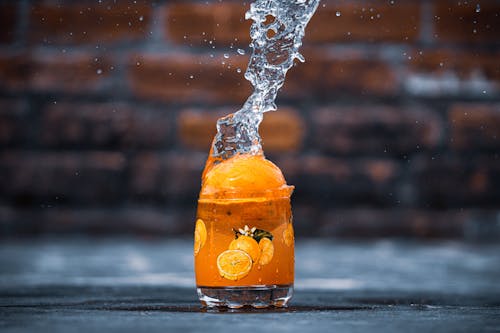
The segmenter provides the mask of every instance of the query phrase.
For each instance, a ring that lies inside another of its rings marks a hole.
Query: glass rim
[[[218,201],[223,202],[223,201],[232,202],[244,200],[251,201],[265,201],[277,199],[290,199],[294,189],[294,185],[283,185],[282,187],[275,189],[268,189],[264,190],[243,192],[243,191],[237,189],[220,191],[214,193],[206,194],[200,193],[199,197],[198,202],[214,202]]]

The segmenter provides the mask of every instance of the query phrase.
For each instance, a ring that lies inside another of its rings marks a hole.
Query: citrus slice
[[[269,263],[273,257],[274,253],[274,247],[272,242],[269,238],[265,237],[264,237],[259,241],[259,246],[261,250],[261,254],[259,260],[259,264],[261,265],[265,265]]]
[[[252,260],[249,254],[241,250],[226,250],[219,255],[217,259],[217,265],[220,275],[225,278],[231,280],[235,281],[240,279],[246,276],[250,271],[252,267]]]
[[[204,245],[206,241],[207,235],[207,231],[204,223],[203,220],[199,219],[196,222],[195,230],[194,235],[194,255],[196,256]]]
[[[284,242],[287,246],[291,246],[293,244],[294,240],[294,232],[293,227],[291,223],[288,223],[287,227],[286,228],[283,233],[283,236]]]
[[[249,236],[242,235],[236,239],[231,242],[229,246],[229,250],[241,250],[245,252],[251,256],[252,262],[256,262],[259,258],[261,250],[257,241],[253,238]]]

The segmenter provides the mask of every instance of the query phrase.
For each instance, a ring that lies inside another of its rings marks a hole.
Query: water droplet
[[[102,72],[102,69],[97,69],[97,71],[96,71],[98,75],[102,74],[103,70]]]
[[[189,78],[192,79],[195,77],[192,75],[190,75]]]
[[[476,5],[476,11],[475,9],[476,13],[478,13],[482,10],[481,9],[479,4]]]
[[[139,18],[139,21],[143,21],[144,19],[143,15],[142,17],[141,15]]]
[[[229,57],[229,54],[226,53],[222,56],[226,59],[230,58]]]
[[[237,51],[238,54],[243,55],[245,54],[245,50],[238,48]]]
[[[339,11],[337,11],[336,14],[337,17],[340,17],[341,16],[341,12]]]
[[[239,73],[241,73],[241,69],[239,68],[238,68],[235,70]]]

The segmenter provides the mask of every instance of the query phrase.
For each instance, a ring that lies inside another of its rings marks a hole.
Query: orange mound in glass
[[[293,293],[294,269],[294,240],[290,199],[294,187],[287,185],[280,169],[262,155],[237,154],[226,160],[218,161],[208,159],[202,178],[202,188],[199,196],[195,234],[194,252],[197,289],[201,303],[206,306],[226,306],[232,308],[238,308],[244,306],[262,307],[275,306],[286,306]]]

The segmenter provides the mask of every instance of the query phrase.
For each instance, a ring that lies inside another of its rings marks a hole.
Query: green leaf
[[[256,229],[254,233],[252,234],[254,234],[253,238],[258,242],[263,238],[266,237],[270,239],[271,241],[273,240],[273,236],[270,232],[260,229]]]
[[[233,228],[232,229],[235,235],[235,239],[237,239],[241,234],[237,229]]]

